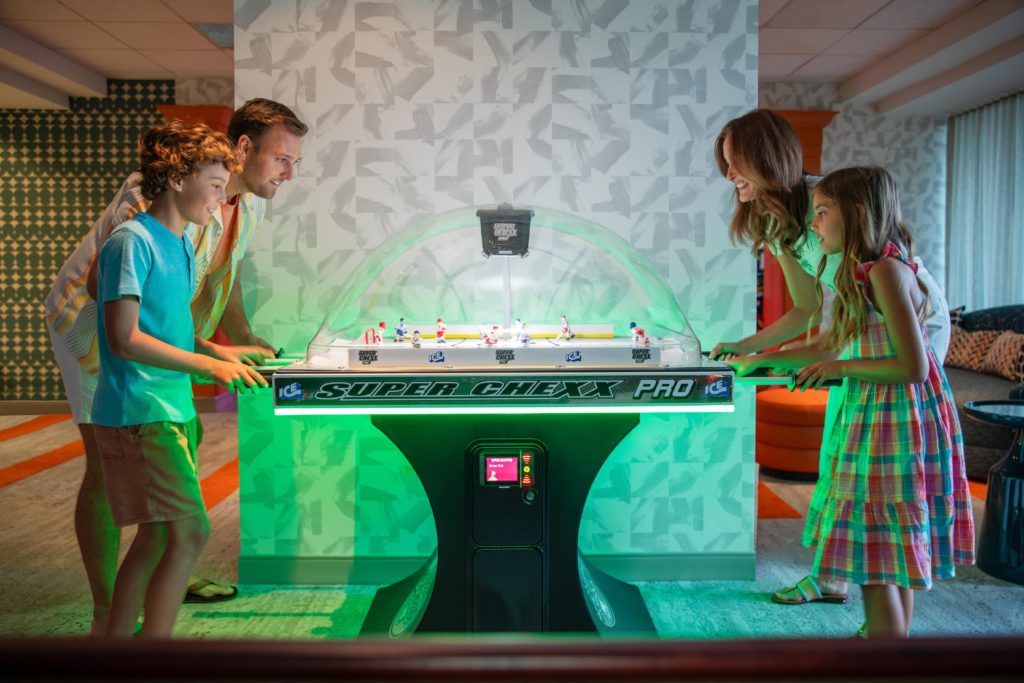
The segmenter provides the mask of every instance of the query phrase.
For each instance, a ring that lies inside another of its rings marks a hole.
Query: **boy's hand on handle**
[[[838,386],[844,377],[842,361],[824,361],[809,364],[793,376],[792,389],[798,388],[802,391],[809,389],[816,389],[828,386]]]
[[[251,367],[238,362],[233,362],[211,359],[211,365],[208,378],[232,393],[241,393],[248,390],[254,392],[259,388],[268,386],[267,381]]]

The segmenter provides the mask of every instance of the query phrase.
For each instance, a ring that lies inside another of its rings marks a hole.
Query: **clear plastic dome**
[[[391,237],[368,255],[338,292],[335,303],[308,347],[305,366],[320,369],[377,369],[384,365],[406,367],[432,363],[431,369],[461,369],[493,365],[496,349],[518,349],[517,353],[503,355],[518,367],[571,367],[573,362],[583,363],[578,367],[700,366],[701,347],[675,297],[644,256],[624,240],[594,222],[556,210],[533,207],[527,256],[484,256],[478,209],[495,210],[491,207],[469,207],[446,212]]]

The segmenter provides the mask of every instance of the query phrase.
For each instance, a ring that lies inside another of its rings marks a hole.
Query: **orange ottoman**
[[[820,448],[826,412],[828,389],[790,392],[786,387],[771,387],[758,392],[756,400],[756,431],[755,460],[766,473],[784,478],[810,481],[817,480]]]

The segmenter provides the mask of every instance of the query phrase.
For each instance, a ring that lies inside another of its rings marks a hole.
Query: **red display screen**
[[[519,481],[519,460],[518,456],[506,457],[500,457],[486,456],[485,461],[484,482],[488,484],[517,484]]]

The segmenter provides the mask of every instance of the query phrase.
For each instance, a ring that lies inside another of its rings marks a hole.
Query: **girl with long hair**
[[[813,228],[824,255],[837,255],[832,324],[821,337],[799,348],[735,359],[730,363],[742,375],[757,367],[800,369],[795,382],[802,389],[821,387],[826,380],[844,379],[845,391],[841,409],[825,441],[830,469],[818,480],[805,528],[805,543],[816,547],[813,574],[821,579],[859,584],[863,588],[867,637],[908,635],[913,609],[913,590],[930,590],[933,578],[952,578],[956,566],[974,563],[974,530],[963,456],[963,441],[955,403],[940,362],[928,342],[924,321],[929,312],[929,297],[913,259],[913,238],[901,220],[897,188],[890,174],[878,166],[837,170],[820,181],[813,194]],[[824,257],[818,266],[816,284],[820,300]],[[848,358],[836,359],[842,349],[849,348]]]

